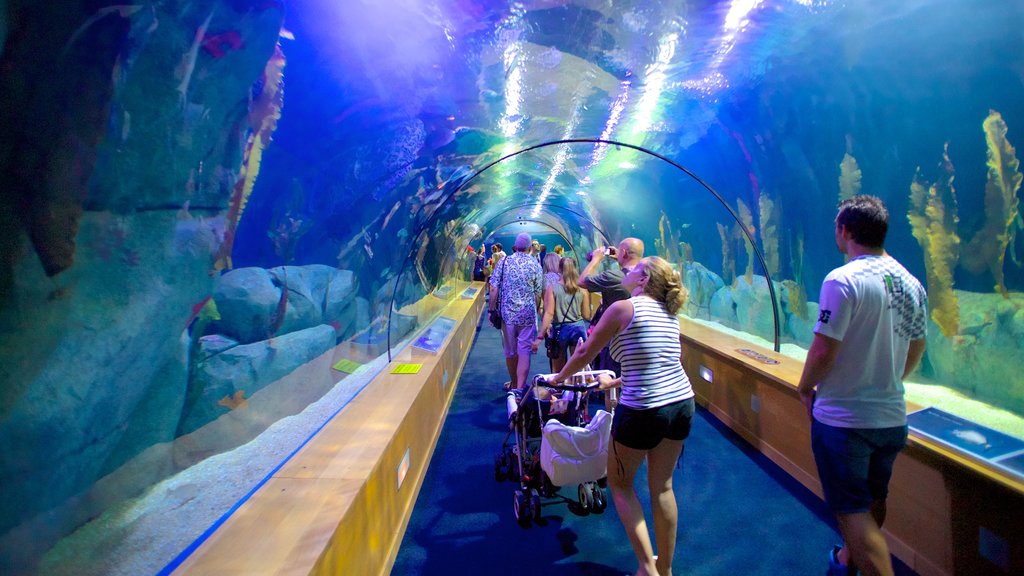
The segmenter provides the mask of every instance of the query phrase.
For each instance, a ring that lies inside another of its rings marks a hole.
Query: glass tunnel
[[[491,248],[523,233],[585,266],[589,252],[632,236],[679,272],[690,294],[679,321],[799,366],[813,338],[822,280],[844,261],[834,242],[837,202],[860,193],[884,199],[890,216],[886,249],[928,287],[928,344],[921,368],[905,381],[907,402],[945,417],[949,428],[930,436],[958,466],[984,471],[1021,506],[1024,482],[1024,261],[1021,172],[1015,149],[1024,138],[1024,3],[975,0],[722,0],[229,0],[124,2],[0,0],[0,252],[0,572],[7,574],[142,574],[173,572],[330,425],[400,362],[418,362],[417,339],[450,319],[454,307],[483,302]],[[970,540],[1002,574],[1022,566],[1024,551],[997,527],[983,526]],[[963,552],[916,568],[922,574],[963,572]],[[444,385],[460,371],[469,347],[443,373]]]

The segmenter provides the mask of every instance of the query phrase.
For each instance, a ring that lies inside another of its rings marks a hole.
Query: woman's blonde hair
[[[643,292],[664,304],[668,312],[674,315],[685,305],[688,297],[688,290],[683,284],[680,274],[671,267],[668,262],[657,256],[642,258],[639,264],[648,281]]]
[[[561,257],[559,267],[563,287],[566,293],[571,295],[576,293],[579,289],[578,278],[579,280],[579,274],[577,269],[575,259],[567,257]]]
[[[556,254],[551,253],[545,256],[543,264],[544,264],[544,273],[558,273],[560,264],[560,257]]]
[[[554,253],[560,256],[564,256],[564,248],[560,245],[556,245],[553,250]]]

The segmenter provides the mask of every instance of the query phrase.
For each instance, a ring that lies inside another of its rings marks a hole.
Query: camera
[[[607,256],[614,257],[618,256],[617,255],[617,249],[614,247],[608,247],[605,252]]]

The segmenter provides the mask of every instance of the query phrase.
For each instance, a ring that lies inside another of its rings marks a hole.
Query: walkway
[[[393,569],[393,575],[434,575],[467,574],[494,576],[507,574],[616,575],[631,573],[637,566],[612,504],[604,513],[578,517],[562,501],[544,505],[542,522],[523,529],[514,520],[512,502],[516,483],[494,481],[493,458],[503,439],[506,415],[501,383],[507,379],[498,331],[483,322],[464,370],[446,422]],[[827,551],[840,539],[822,502],[703,410],[699,408],[680,469],[675,474],[674,487],[681,508],[675,574],[694,576],[729,575],[821,575],[827,570]],[[533,359],[533,373],[548,372],[543,350]],[[646,486],[646,469],[641,467],[637,486]],[[575,497],[575,489],[561,488],[566,496]],[[897,574],[913,574],[903,566],[897,566]],[[650,525],[649,500],[642,497]]]

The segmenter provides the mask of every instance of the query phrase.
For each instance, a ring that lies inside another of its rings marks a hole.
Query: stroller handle
[[[593,390],[599,386],[598,377],[602,375],[606,375],[615,378],[615,373],[610,370],[583,370],[573,374],[570,378],[571,384],[552,383],[548,383],[547,379],[555,376],[555,374],[538,374],[534,380],[534,386],[560,390],[581,391]]]

